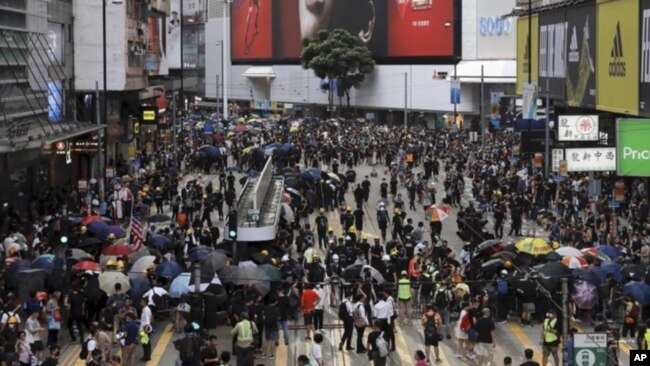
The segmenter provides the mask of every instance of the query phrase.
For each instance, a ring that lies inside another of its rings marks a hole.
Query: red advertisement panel
[[[272,5],[272,0],[237,0],[232,4],[231,23],[231,30],[232,58],[237,60],[248,59],[269,59],[273,57],[273,49],[272,45],[273,35],[272,16],[273,18]]]
[[[454,54],[454,0],[389,0],[388,15],[388,57],[450,56]]]

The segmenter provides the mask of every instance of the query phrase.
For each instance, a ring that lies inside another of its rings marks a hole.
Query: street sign
[[[579,366],[607,366],[607,333],[576,333],[574,336],[574,352],[575,357],[574,361],[574,365]]]
[[[602,183],[600,179],[593,179],[595,180],[590,180],[588,184],[588,192],[590,197],[598,197],[601,195],[602,191]]]
[[[256,210],[250,209],[247,212],[247,222],[250,222],[255,223],[259,222],[260,216],[260,210]]]
[[[615,209],[620,207],[620,202],[614,199],[608,201],[608,207],[611,208]]]

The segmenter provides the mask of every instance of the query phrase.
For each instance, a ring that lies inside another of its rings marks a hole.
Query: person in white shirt
[[[314,342],[311,347],[309,354],[310,366],[324,366],[322,349],[320,344],[323,340],[322,334],[318,333],[314,335]]]
[[[152,331],[152,320],[153,316],[150,308],[148,305],[148,300],[145,298],[141,298],[141,306],[142,308],[140,320],[140,327],[141,339],[144,331],[148,336]],[[147,340],[146,342],[142,342],[143,353],[142,362],[148,362],[151,357],[151,341]]]
[[[366,327],[369,323],[366,313],[365,304],[364,305],[365,296],[361,294],[357,294],[355,297],[355,302],[353,306],[353,320],[355,312],[358,312],[365,325],[361,326],[358,324],[354,324],[357,331],[357,340],[356,353],[365,353],[368,351],[363,344],[363,338]]]
[[[373,311],[374,318],[378,321],[380,330],[384,333],[387,342],[391,344],[393,349],[395,348],[394,339],[394,334],[393,329],[392,318],[395,314],[394,307],[394,301],[385,291],[379,292],[379,301],[375,305]],[[391,339],[394,341],[390,343]]]
[[[323,325],[323,316],[326,297],[326,293],[321,284],[317,284],[314,290],[318,296],[319,300],[315,306],[313,322],[315,332],[319,332],[322,331]]]
[[[341,342],[339,344],[339,350],[342,351],[344,343],[346,346],[345,350],[353,350],[351,344],[354,326],[352,317],[353,305],[350,300],[352,294],[346,291],[342,304],[346,307],[347,316],[342,319],[344,327],[344,332],[341,338]]]

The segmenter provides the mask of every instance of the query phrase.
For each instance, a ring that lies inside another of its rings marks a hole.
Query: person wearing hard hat
[[[364,216],[365,214],[363,208],[359,207],[353,212],[354,220],[354,224],[357,230],[361,231],[362,229],[363,231],[364,223]]]
[[[336,308],[338,305],[337,297],[342,298],[336,295],[342,290],[341,286],[342,280],[342,274],[343,268],[340,262],[340,258],[338,254],[334,253],[326,260],[326,273],[330,280],[331,289],[330,294],[330,307]]]
[[[350,241],[354,244],[352,245],[356,245],[358,240],[357,231],[356,227],[353,225],[352,225],[348,228],[347,233],[346,240],[347,242],[347,237],[348,235],[350,237]]]
[[[379,228],[381,232],[381,237],[383,241],[386,241],[386,235],[388,227],[390,220],[388,212],[386,209],[386,206],[384,202],[380,202],[377,211],[377,220]]]
[[[375,235],[373,245],[369,248],[370,258],[370,265],[375,268],[380,268],[381,264],[382,255],[384,254],[384,249],[380,242],[381,238]]]
[[[107,237],[107,241],[111,244],[116,240],[116,235],[113,233],[109,233]]]
[[[393,240],[397,240],[398,238],[404,241],[404,236],[403,229],[404,223],[403,218],[401,215],[401,209],[397,208],[394,209],[394,214],[392,220],[392,231],[391,235]]]
[[[349,231],[349,227],[354,226],[354,220],[355,220],[354,216],[352,212],[352,207],[348,206],[347,205],[345,213],[341,215],[341,224],[342,226],[344,231]]]
[[[336,243],[337,242],[337,238],[332,227],[328,227],[327,230],[326,239],[327,243],[326,248],[332,247],[331,246],[332,242]]]

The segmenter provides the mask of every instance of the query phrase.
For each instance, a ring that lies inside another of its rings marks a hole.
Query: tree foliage
[[[359,88],[366,76],[374,71],[375,63],[370,51],[366,46],[360,44],[357,38],[344,29],[336,29],[330,32],[326,30],[320,31],[314,40],[305,40],[301,58],[301,64],[304,69],[311,69],[318,78],[331,80],[339,80],[347,99],[347,107],[350,108],[350,89]],[[330,111],[332,111],[334,97],[332,88],[327,88]]]

